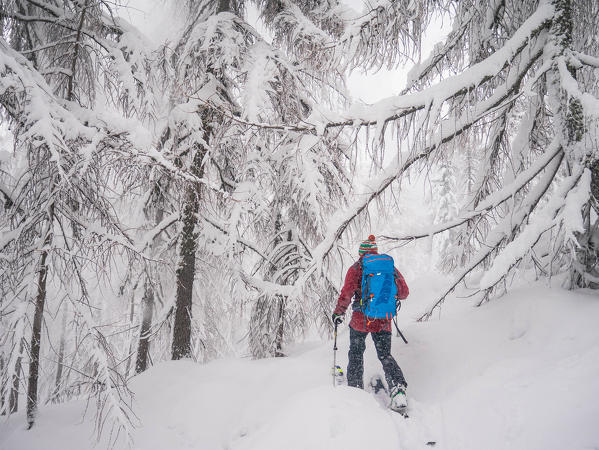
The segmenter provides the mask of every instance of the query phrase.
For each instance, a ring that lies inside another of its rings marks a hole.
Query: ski
[[[408,411],[407,407],[400,410],[393,409],[389,407],[390,400],[389,396],[389,392],[380,374],[376,374],[372,376],[368,385],[369,391],[377,400],[382,407],[394,412],[402,416],[403,418],[407,419],[409,418]],[[432,440],[425,442],[425,445],[431,447],[435,446],[437,442]]]
[[[395,409],[390,407],[390,397],[388,389],[384,383],[381,374],[376,374],[371,377],[369,384],[370,391],[381,405],[381,406],[386,408],[401,415],[405,418],[409,418],[407,406],[406,408]]]
[[[394,409],[390,407],[390,397],[388,389],[385,384],[381,375],[377,374],[371,377],[369,384],[369,390],[377,400],[381,406],[392,411],[401,415],[405,418],[409,418],[407,408],[398,409]]]
[[[389,394],[387,389],[380,374],[376,374],[371,377],[368,385],[369,389],[368,390],[375,398],[382,407],[389,409]]]

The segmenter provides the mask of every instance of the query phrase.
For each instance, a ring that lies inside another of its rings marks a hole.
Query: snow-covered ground
[[[332,343],[310,342],[294,347],[287,358],[254,361],[247,359],[223,360],[201,365],[186,361],[161,363],[132,381],[131,386],[136,395],[135,410],[142,424],[135,432],[135,449],[265,450],[368,449],[425,449],[427,441],[436,441],[435,449],[561,449],[599,449],[599,298],[594,292],[571,292],[539,286],[523,288],[476,309],[465,300],[453,299],[443,310],[441,319],[420,324],[411,319],[420,308],[419,299],[432,286],[424,281],[413,284],[411,297],[404,303],[400,325],[410,344],[406,345],[398,338],[394,338],[393,351],[409,382],[410,418],[406,419],[381,407],[370,393],[346,387],[331,386]],[[92,413],[82,422],[81,417],[85,402],[79,401],[64,405],[42,407],[36,427],[26,432],[22,413],[0,422],[0,448],[7,450],[50,450],[85,449],[94,447]],[[365,378],[382,371],[369,338],[365,366]],[[348,335],[346,326],[339,336],[339,358],[344,366],[347,361]]]

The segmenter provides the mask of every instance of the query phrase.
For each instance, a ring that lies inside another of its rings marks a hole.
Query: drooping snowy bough
[[[129,52],[127,41],[136,37],[135,30],[113,19],[105,6],[89,2],[64,2],[59,8],[53,2],[15,1],[3,3],[0,13],[3,28],[0,44],[0,101],[3,126],[10,130],[11,152],[4,153],[0,182],[2,201],[0,220],[0,355],[1,365],[0,382],[2,415],[16,412],[21,384],[27,387],[27,418],[29,427],[34,426],[39,403],[86,394],[98,400],[96,420],[98,434],[109,424],[111,440],[120,436],[132,443],[132,424],[136,421],[131,406],[131,397],[123,376],[117,369],[119,362],[99,323],[96,289],[114,259],[118,259],[124,254],[137,252],[115,207],[118,189],[112,184],[113,172],[121,168],[119,154],[131,148],[125,129],[104,112],[104,100],[118,108],[118,103],[142,98],[137,88],[143,72]],[[51,319],[61,312],[61,327],[55,332]],[[55,371],[53,386],[47,379]],[[61,343],[56,348],[52,345],[54,338]],[[28,370],[27,383],[23,374],[25,366]],[[71,344],[65,351],[65,340]]]
[[[597,2],[543,1],[413,2],[405,9],[396,9],[396,2],[382,2],[360,18],[362,25],[347,21],[335,8],[309,17],[289,8],[272,16],[293,29],[296,38],[329,56],[332,62],[351,69],[361,65],[372,68],[373,61],[400,61],[417,50],[419,41],[415,26],[409,33],[405,12],[416,7],[418,22],[426,24],[434,10],[449,8],[454,18],[453,29],[445,41],[437,45],[430,56],[411,70],[407,88],[400,94],[367,106],[355,106],[329,120],[315,117],[311,125],[294,124],[294,129],[319,134],[332,129],[376,126],[379,142],[385,138],[385,129],[394,124],[402,150],[391,165],[380,171],[378,184],[369,195],[338,211],[319,245],[312,252],[313,258],[299,284],[308,279],[313,270],[319,272],[349,225],[367,211],[370,205],[411,170],[446,164],[469,175],[462,188],[465,199],[449,221],[430,225],[421,235],[385,236],[390,241],[407,241],[440,234],[453,240],[453,251],[445,256],[446,267],[455,277],[420,319],[426,319],[465,278],[484,267],[485,272],[476,289],[483,303],[498,287],[505,287],[506,276],[517,267],[531,266],[548,276],[568,270],[570,287],[599,287],[597,201],[599,181],[597,134],[599,103],[597,96]],[[335,45],[325,45],[326,37],[319,25],[336,24],[329,36],[336,36]],[[401,49],[390,50],[388,31],[403,38]],[[387,22],[377,21],[377,17],[387,17]]]

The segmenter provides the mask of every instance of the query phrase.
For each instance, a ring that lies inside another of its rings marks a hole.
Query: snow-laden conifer
[[[326,260],[347,228],[393,185],[409,172],[450,158],[457,141],[465,144],[469,163],[475,163],[467,195],[456,218],[430,227],[428,232],[417,235],[389,236],[391,240],[408,240],[457,229],[460,241],[471,248],[464,253],[472,256],[422,318],[428,317],[460,282],[483,265],[490,270],[476,288],[482,302],[506,280],[506,275],[515,268],[534,264],[549,275],[572,269],[572,286],[594,286],[596,282],[595,231],[596,211],[591,215],[591,207],[597,202],[590,186],[596,186],[597,99],[595,95],[596,42],[593,38],[596,25],[591,19],[594,8],[589,2],[547,1],[537,2],[457,2],[451,5],[455,24],[445,42],[438,44],[430,56],[411,70],[407,87],[401,94],[384,99],[372,105],[356,105],[328,120],[316,120],[303,128],[307,133],[330,129],[376,127],[379,143],[385,136],[385,129],[392,125],[396,128],[402,151],[379,174],[370,194],[339,213],[313,253],[315,257],[307,270],[309,274]],[[548,232],[561,244],[548,249],[543,247]],[[574,220],[563,214],[564,208],[575,209],[581,207]],[[421,12],[436,6],[425,2],[416,2]],[[539,217],[545,217],[543,226],[532,227]],[[557,189],[562,200],[550,200]],[[518,237],[530,234],[536,237],[531,240]],[[330,49],[322,44],[321,50],[325,55]],[[549,203],[551,213],[541,213]],[[371,59],[379,48],[373,45]],[[570,253],[571,258],[563,259],[564,252]],[[413,45],[418,49],[418,39],[414,38]],[[377,41],[366,35],[365,40]]]
[[[93,277],[101,279],[112,258],[124,252],[136,251],[113,206],[115,193],[110,186],[112,159],[131,145],[122,127],[114,128],[103,117],[105,95],[98,95],[100,81],[117,86],[135,87],[136,64],[127,62],[125,36],[135,31],[123,22],[115,21],[106,6],[88,2],[65,2],[58,6],[54,2],[20,1],[2,3],[3,36],[0,45],[3,120],[9,125],[14,148],[11,157],[3,162],[2,183],[4,211],[1,222],[3,240],[0,249],[2,256],[2,354],[10,356],[3,362],[2,399],[12,398],[22,376],[23,359],[27,354],[27,414],[29,427],[34,425],[38,406],[50,383],[41,383],[57,374],[50,399],[87,393],[98,397],[97,430],[101,433],[105,423],[113,424],[114,438],[121,432],[130,441],[133,418],[128,389],[119,373],[112,349],[99,325]],[[48,319],[62,309],[73,313],[62,321],[69,322],[70,338],[79,341],[71,354],[70,362],[65,361],[62,337],[59,354],[55,354]],[[2,401],[2,412],[15,412],[17,404]],[[61,381],[63,374],[71,378],[69,386]],[[51,368],[56,360],[62,365],[59,371]]]

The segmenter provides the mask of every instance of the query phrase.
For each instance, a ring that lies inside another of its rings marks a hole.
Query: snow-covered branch
[[[562,147],[558,144],[560,152],[557,158],[553,158],[548,165],[544,174],[532,191],[526,198],[525,202],[515,214],[507,217],[496,227],[496,231],[492,234],[488,242],[471,258],[471,262],[454,277],[452,282],[434,302],[427,308],[426,312],[418,317],[418,321],[426,320],[431,317],[435,310],[439,308],[451,292],[471,273],[476,269],[494,253],[501,254],[502,248],[506,241],[512,241],[514,237],[514,233],[523,225],[525,220],[533,213],[538,203],[543,197],[552,184],[555,176],[560,166],[564,156]],[[576,183],[575,179],[572,186]]]
[[[410,241],[433,236],[459,226],[478,217],[487,214],[501,205],[508,200],[512,199],[540,173],[547,167],[556,156],[563,152],[557,140],[555,140],[541,157],[525,170],[519,174],[513,182],[490,195],[477,205],[475,209],[467,212],[448,222],[443,223],[426,227],[419,227],[420,231],[417,233],[410,233],[400,236],[380,236],[381,238],[393,241]]]

